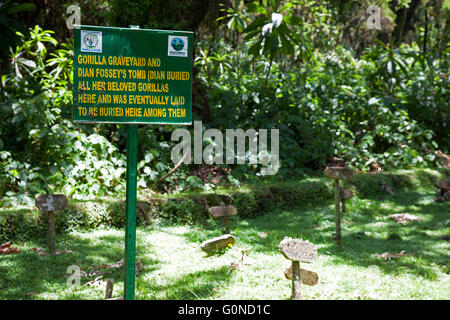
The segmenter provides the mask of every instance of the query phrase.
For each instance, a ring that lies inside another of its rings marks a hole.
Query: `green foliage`
[[[208,0],[174,0],[170,1],[160,0],[141,0],[130,2],[126,0],[112,0],[108,2],[109,4],[109,11],[107,15],[107,20],[111,25],[119,27],[128,27],[131,25],[138,25],[142,28],[177,30],[196,30],[208,11],[207,9],[210,4]]]
[[[413,60],[406,65],[400,61],[406,58],[411,49],[405,48],[398,52],[385,52],[376,48],[360,58],[355,58],[350,51],[338,47],[333,52],[325,53],[316,52],[310,62],[289,71],[280,70],[284,64],[274,63],[274,72],[267,82],[255,78],[244,59],[240,79],[236,77],[237,69],[226,69],[225,73],[216,73],[203,78],[210,94],[210,103],[216,107],[211,110],[212,127],[280,128],[280,151],[283,173],[301,168],[318,168],[326,163],[327,158],[334,156],[342,157],[352,166],[365,170],[371,170],[373,166],[380,166],[386,169],[430,166],[437,160],[433,151],[439,147],[446,150],[448,143],[446,128],[448,103],[443,101],[447,93],[446,88],[447,76],[435,82],[433,100],[429,105],[441,124],[434,128],[427,124],[430,116],[414,113],[413,101],[418,97],[417,90],[408,89],[418,86],[423,79],[420,71],[414,72],[418,68]],[[437,59],[433,65],[440,70],[445,69],[445,63]],[[264,71],[265,65],[260,64],[256,70]],[[443,107],[434,105],[434,101],[440,101]]]
[[[204,128],[280,129],[281,168],[276,178],[287,179],[322,169],[331,157],[341,157],[352,167],[365,171],[420,167],[434,167],[439,163],[435,151],[440,150],[447,154],[450,149],[448,124],[449,48],[447,43],[448,9],[434,6],[427,21],[418,12],[425,7],[414,2],[391,3],[387,1],[376,2],[383,10],[383,23],[401,23],[399,16],[414,14],[416,33],[411,36],[411,21],[405,21],[404,37],[396,30],[369,31],[364,29],[366,1],[348,3],[327,1],[321,2],[309,0],[287,1],[228,1],[221,6],[205,1],[138,1],[130,3],[119,0],[107,2],[99,0],[86,7],[94,21],[104,20],[106,25],[125,26],[138,23],[143,28],[189,29],[196,30],[194,91],[193,96],[194,120],[202,117]],[[20,42],[9,50],[9,67],[0,78],[0,204],[4,206],[29,205],[37,193],[61,192],[71,196],[123,195],[125,164],[125,129],[118,125],[75,126],[71,121],[72,98],[73,46],[72,41],[58,43],[55,32],[36,25],[26,33],[16,33]],[[183,165],[163,182],[156,182],[174,167],[170,158],[172,126],[142,126],[139,131],[138,186],[141,191],[152,189],[163,192],[214,191],[218,186],[190,175],[194,166]],[[239,186],[241,181],[256,177],[258,167],[250,165],[228,166],[234,170],[222,187]],[[269,203],[253,206],[258,200],[248,198],[248,211],[251,215]],[[185,12],[195,12],[188,17]]]
[[[182,199],[173,199],[163,202],[158,211],[158,217],[159,217],[167,221],[185,224],[192,224],[193,222],[197,222],[205,218],[203,209],[201,205],[188,198]]]
[[[296,34],[288,27],[290,24],[297,25],[300,23],[299,17],[289,14],[294,2],[290,2],[280,7],[280,1],[271,1],[271,6],[267,9],[260,5],[256,2],[252,2],[249,7],[250,11],[260,14],[244,31],[246,34],[245,40],[250,40],[250,46],[248,53],[258,58],[261,54],[268,57],[272,60],[278,55],[283,53],[289,55],[295,55],[294,45],[298,40]]]
[[[0,42],[0,49],[1,53],[0,58],[0,64],[4,53],[8,52],[9,47],[15,45],[18,39],[15,31],[21,31],[25,29],[23,24],[19,20],[14,17],[17,13],[25,11],[30,11],[35,9],[35,5],[31,3],[24,3],[20,4],[12,1],[13,0],[5,0],[0,5],[0,39],[3,39]]]
[[[42,29],[36,25],[27,38],[21,33],[22,43],[12,52],[11,71],[4,79],[5,89],[2,93],[2,98],[0,119],[2,123],[0,141],[2,148],[0,159],[0,167],[4,173],[1,181],[0,196],[7,194],[2,201],[4,205],[31,204],[36,193],[62,192],[69,196],[75,193],[97,195],[104,195],[113,190],[117,193],[124,191],[124,183],[122,175],[125,170],[124,156],[103,136],[88,130],[82,131],[65,117],[70,114],[72,99],[71,83],[72,83],[73,56],[72,43],[66,43],[49,54],[47,49],[58,44],[52,36],[53,32]],[[20,198],[11,197],[16,193],[21,194]]]

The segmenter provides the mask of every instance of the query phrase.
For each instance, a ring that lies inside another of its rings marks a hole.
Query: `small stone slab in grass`
[[[230,234],[226,234],[209,240],[204,241],[201,245],[201,249],[206,252],[210,253],[216,250],[222,249],[234,244],[235,240],[235,237]]]
[[[237,209],[233,206],[214,206],[216,207],[211,207],[210,210],[209,209],[211,215],[216,218],[219,217],[228,216],[232,216],[237,214]]]
[[[39,195],[35,200],[35,204],[41,211],[45,212],[49,212],[64,210],[68,205],[68,201],[66,196],[61,194],[42,194],[44,195]]]
[[[353,171],[351,168],[345,167],[327,167],[324,172],[325,176],[332,179],[347,179],[353,176]]]
[[[300,278],[303,284],[309,285],[312,286],[316,285],[318,282],[318,274],[312,271],[300,268]],[[290,280],[292,280],[292,266],[288,267],[290,268],[286,268],[284,273],[286,278]]]
[[[294,261],[309,262],[313,262],[317,257],[317,248],[313,244],[308,241],[304,241],[297,239],[287,238],[282,240],[279,247],[281,252],[286,258]]]

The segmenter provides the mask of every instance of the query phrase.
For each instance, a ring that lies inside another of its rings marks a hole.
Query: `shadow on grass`
[[[154,298],[148,295],[148,292],[161,291],[162,289],[165,293],[165,297],[163,299],[177,300],[208,299],[212,297],[216,288],[222,283],[228,280],[229,276],[227,273],[229,266],[224,266],[217,268],[204,271],[200,271],[186,274],[165,286],[160,285],[156,286],[148,282],[141,282],[138,288],[141,294],[147,298]]]
[[[123,282],[123,268],[100,268],[101,265],[116,263],[124,258],[123,240],[123,236],[106,235],[100,236],[94,241],[69,234],[57,236],[57,250],[63,251],[66,247],[69,251],[61,255],[48,256],[42,255],[32,249],[33,247],[48,250],[47,246],[40,241],[28,242],[20,253],[1,257],[0,266],[0,299],[40,299],[39,294],[50,293],[57,293],[58,297],[64,299],[86,299],[86,295],[80,292],[72,293],[68,290],[67,279],[74,273],[67,273],[67,268],[72,265],[78,266],[82,273],[80,284],[82,286],[98,277],[102,276],[101,280],[112,279],[116,282]],[[137,251],[138,253],[137,260],[142,260],[145,269],[139,275],[155,270],[160,262],[153,260],[139,258],[139,252],[143,249],[138,245]],[[100,296],[91,298],[98,299],[104,299],[104,291]],[[104,274],[98,272],[105,272]]]

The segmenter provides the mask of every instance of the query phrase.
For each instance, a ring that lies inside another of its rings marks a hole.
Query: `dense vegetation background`
[[[275,0],[246,1],[238,0],[142,0],[130,2],[125,0],[79,0],[82,24],[122,27],[138,25],[142,28],[194,30],[196,39],[193,90],[193,119],[202,120],[204,128],[279,129],[281,167],[275,178],[279,179],[312,174],[320,170],[334,157],[343,159],[349,166],[362,171],[375,171],[399,168],[444,166],[450,149],[449,110],[449,49],[450,0],[283,1]],[[26,4],[8,0],[0,3],[0,206],[32,203],[36,193],[61,191],[67,195],[120,195],[125,190],[125,127],[117,125],[74,125],[71,120],[72,97],[73,45],[72,31],[65,24],[70,15],[66,11],[73,1],[29,0]],[[258,168],[251,166],[182,166],[163,183],[155,183],[174,166],[170,159],[172,126],[145,125],[139,128],[138,188],[174,192],[199,188],[213,189],[218,186],[239,185],[242,180],[255,179]],[[367,29],[368,7],[374,4],[381,8],[381,30]],[[273,13],[282,14],[282,20],[272,20]]]

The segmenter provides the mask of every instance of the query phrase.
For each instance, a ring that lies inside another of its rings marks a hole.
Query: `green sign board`
[[[193,32],[177,31],[121,28],[90,26],[79,26],[74,29],[74,76],[73,80],[74,94],[73,121],[79,123],[178,124],[191,124],[192,106],[192,72]]]

